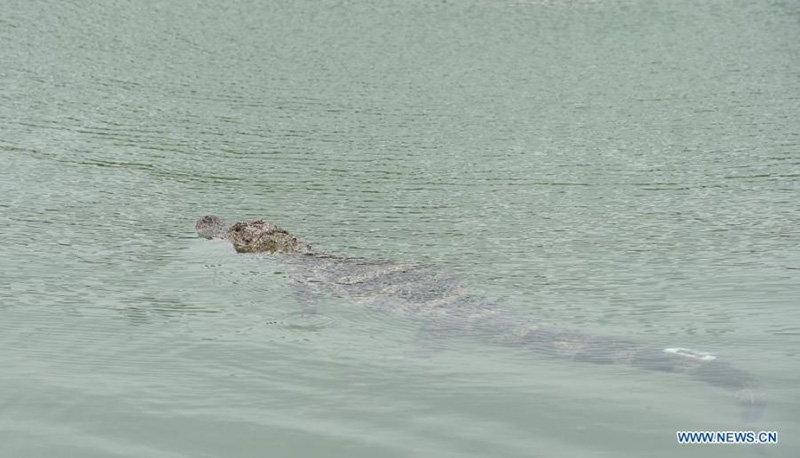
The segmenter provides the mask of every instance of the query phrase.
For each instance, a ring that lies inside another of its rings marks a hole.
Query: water
[[[740,429],[738,406],[728,393],[683,377],[534,357],[464,338],[451,339],[435,352],[419,347],[420,330],[403,321],[326,296],[316,317],[304,317],[278,263],[234,254],[229,246],[195,238],[194,220],[207,212],[235,219],[267,217],[331,252],[432,263],[463,278],[472,290],[501,306],[564,327],[662,345],[708,350],[761,378],[767,388],[769,407],[755,429],[778,430],[780,445],[765,447],[773,457],[799,454],[800,267],[800,7],[792,1],[403,1],[56,2],[3,0],[0,5],[0,421],[0,457],[340,457],[721,456],[753,456],[752,446],[679,446],[674,431]]]

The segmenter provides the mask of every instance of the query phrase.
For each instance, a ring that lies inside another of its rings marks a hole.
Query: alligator
[[[661,348],[621,338],[596,335],[546,325],[535,319],[519,316],[494,306],[484,299],[471,293],[455,279],[435,267],[420,264],[342,256],[321,251],[275,224],[263,220],[229,223],[214,215],[206,215],[196,222],[196,232],[203,238],[229,240],[238,253],[270,253],[280,260],[294,289],[310,301],[326,292],[347,299],[370,308],[416,320],[427,330],[443,336],[466,334],[476,336],[488,341],[544,355],[597,364],[617,364],[650,371],[679,373],[733,393],[743,408],[743,421],[752,425],[761,415],[766,405],[764,392],[756,378],[711,354],[680,347]]]

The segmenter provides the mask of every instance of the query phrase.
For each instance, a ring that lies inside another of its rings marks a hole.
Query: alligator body
[[[765,406],[765,397],[756,379],[749,374],[707,353],[681,348],[660,348],[620,338],[594,335],[572,330],[547,326],[534,319],[522,317],[499,309],[465,289],[453,278],[431,266],[333,255],[319,251],[278,226],[261,220],[229,224],[217,217],[209,215],[198,220],[195,228],[201,237],[230,240],[238,253],[264,252],[277,254],[296,290],[310,299],[324,292],[349,299],[365,306],[419,321],[422,326],[450,335],[473,335],[492,342],[540,354],[599,364],[620,364],[645,370],[686,374],[690,377],[734,393],[745,410],[745,421],[749,424],[759,418]]]

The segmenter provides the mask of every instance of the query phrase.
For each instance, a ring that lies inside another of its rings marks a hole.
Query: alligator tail
[[[485,329],[490,329],[503,336],[500,340],[508,344],[544,354],[588,363],[625,365],[643,370],[685,374],[691,378],[725,390],[734,394],[743,410],[742,424],[746,426],[755,425],[764,413],[766,406],[766,396],[761,385],[754,376],[723,361],[708,353],[695,351],[683,348],[659,348],[618,338],[585,334],[578,331],[546,327],[534,322],[516,326],[511,334],[499,332],[505,320],[496,319],[484,321]]]
[[[734,394],[742,408],[742,423],[749,426],[754,425],[761,419],[766,408],[766,396],[762,386],[753,375],[717,358],[711,354],[682,348],[667,348],[662,350],[649,350],[638,352],[630,361],[632,366],[648,370],[665,371],[685,374],[691,378],[725,390]]]

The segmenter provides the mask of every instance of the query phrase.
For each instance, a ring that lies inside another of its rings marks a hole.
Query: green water
[[[136,1],[76,2],[1,0],[0,13],[0,457],[483,457],[753,456],[764,449],[773,457],[800,456],[800,203],[800,6],[794,1],[327,1]],[[408,323],[332,296],[324,298],[318,315],[305,316],[275,260],[235,254],[229,245],[197,239],[193,221],[208,212],[239,220],[264,216],[331,252],[437,264],[496,305],[563,327],[661,345],[705,349],[757,376],[765,384],[769,406],[755,429],[778,430],[780,444],[768,446],[678,446],[675,430],[741,429],[738,406],[728,393],[683,377],[537,357],[457,336],[433,350],[420,348],[420,331]]]

